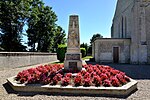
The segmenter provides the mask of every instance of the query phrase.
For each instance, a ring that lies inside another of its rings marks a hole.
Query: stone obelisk
[[[64,64],[65,70],[71,72],[76,72],[81,70],[82,68],[81,52],[80,51],[80,40],[79,25],[79,20],[78,15],[71,15],[69,18],[69,27],[68,32],[67,47],[67,51],[65,55],[65,59]]]

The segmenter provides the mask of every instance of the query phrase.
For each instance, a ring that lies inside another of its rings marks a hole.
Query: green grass
[[[90,56],[85,56],[87,57],[83,57],[82,60],[84,60],[89,59],[94,57]],[[59,62],[54,62],[51,64],[64,64],[64,62],[63,62],[57,61]]]
[[[64,62],[63,62],[57,61],[59,62],[54,62],[51,64],[64,64]]]
[[[87,57],[83,57],[82,60],[84,60],[89,59],[94,57],[90,56],[85,56]]]

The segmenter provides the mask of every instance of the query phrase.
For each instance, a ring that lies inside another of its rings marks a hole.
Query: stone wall
[[[148,34],[149,34],[147,27],[149,27],[147,22],[149,20],[145,17],[150,14],[146,11],[147,6],[147,2],[142,2],[142,0],[140,1],[137,0],[135,3],[133,10],[133,13],[131,14],[133,17],[132,24],[133,22],[133,31],[131,37],[132,40],[131,45],[131,63],[136,64],[147,64],[148,62],[148,50],[149,52],[148,45],[148,39],[149,41],[148,36],[149,38]]]
[[[148,56],[148,64],[150,64],[150,5],[149,5],[145,8],[146,12],[146,21],[147,19],[146,24],[146,28],[147,38],[147,42]]]
[[[113,47],[119,47],[119,63],[130,63],[130,39],[121,39],[105,38],[101,38],[103,39],[98,39],[93,42],[93,44],[95,48],[92,55],[94,55],[95,59],[96,62],[103,63],[113,63]]]
[[[50,62],[55,61],[57,61],[57,54],[55,53],[45,53],[29,52],[0,52],[0,68],[13,68],[23,66],[32,65],[37,64]]]
[[[113,30],[112,28],[113,32],[111,32],[111,37],[114,38],[131,38],[132,28],[133,24],[132,26],[132,16],[131,12],[132,14],[132,9],[134,4],[134,0],[118,0],[116,8],[115,13],[113,20],[113,25],[112,23]]]
[[[118,0],[115,13],[113,20],[112,29],[113,27],[111,34],[112,38],[131,38],[130,51],[130,60],[132,64],[150,64],[150,1],[148,0]]]

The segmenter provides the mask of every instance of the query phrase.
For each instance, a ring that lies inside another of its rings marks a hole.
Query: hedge
[[[67,51],[67,46],[65,45],[59,45],[57,51],[57,59],[61,62],[63,62],[65,57],[66,49]]]
[[[57,57],[60,62],[63,62],[65,58],[65,54],[67,50],[67,46],[65,45],[59,45],[57,51]],[[80,48],[81,54],[82,52],[82,57],[85,57],[86,55],[86,49],[84,48]]]
[[[85,57],[86,55],[86,49],[84,48],[80,48],[81,54],[82,52],[82,57]]]

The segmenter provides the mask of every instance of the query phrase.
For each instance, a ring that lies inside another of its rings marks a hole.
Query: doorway
[[[119,63],[119,47],[113,47],[113,63]]]

